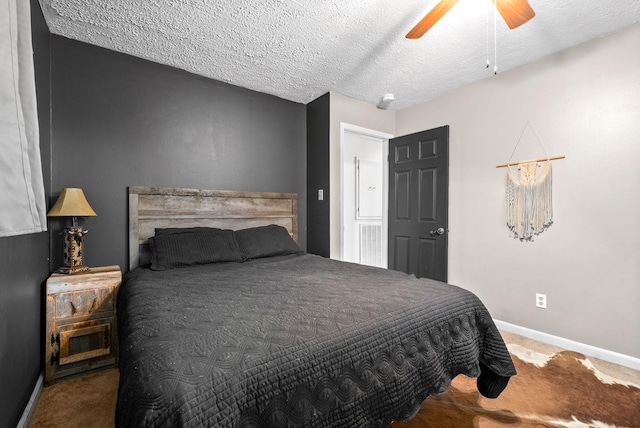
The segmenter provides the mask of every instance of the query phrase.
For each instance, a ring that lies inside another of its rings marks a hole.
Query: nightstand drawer
[[[56,297],[56,319],[62,319],[89,315],[100,312],[113,312],[114,308],[113,295],[113,290],[110,288],[102,288],[83,291],[60,293]]]

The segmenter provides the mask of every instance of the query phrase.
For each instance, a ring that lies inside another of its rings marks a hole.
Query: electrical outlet
[[[547,307],[547,298],[546,294],[536,293],[536,307],[546,309]]]

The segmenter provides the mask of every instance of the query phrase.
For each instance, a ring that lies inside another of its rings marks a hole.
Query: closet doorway
[[[340,167],[341,189],[341,229],[341,249],[340,260],[386,268],[388,255],[388,142],[392,135],[341,122],[341,163]]]

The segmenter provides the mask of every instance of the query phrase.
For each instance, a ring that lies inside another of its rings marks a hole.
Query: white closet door
[[[382,170],[382,163],[378,160],[356,158],[357,168],[357,200],[356,219],[362,220],[365,219],[382,219],[383,199],[383,188],[382,177],[380,173]]]

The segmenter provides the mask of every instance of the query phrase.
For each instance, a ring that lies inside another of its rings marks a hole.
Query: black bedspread
[[[251,262],[211,264],[159,272],[138,268],[127,274],[118,297],[118,325],[120,345],[120,382],[116,416],[117,427],[178,426],[244,427],[259,426],[385,427],[390,421],[411,418],[428,395],[445,393],[456,374],[478,377],[478,388],[484,395],[496,397],[516,372],[506,347],[487,310],[474,294],[452,285],[411,277],[402,273],[335,261],[311,255],[257,259]]]

